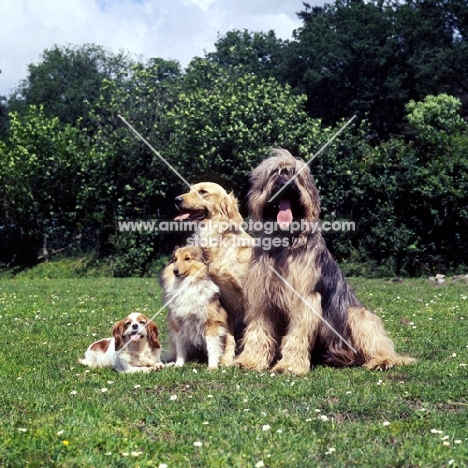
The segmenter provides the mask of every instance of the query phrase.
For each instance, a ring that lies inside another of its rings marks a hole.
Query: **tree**
[[[287,58],[289,62],[287,69],[294,70],[292,86],[298,88],[308,96],[308,108],[312,116],[321,117],[328,123],[335,123],[338,119],[359,113],[362,118],[367,115],[378,133],[383,134],[395,129],[395,116],[408,98],[407,92],[402,86],[403,73],[397,52],[398,42],[393,33],[392,18],[392,8],[374,0],[370,2],[339,0],[333,4],[311,9],[307,4],[305,11],[298,14],[304,21],[304,25],[296,31]]]
[[[46,116],[51,117],[58,117],[62,123],[75,125],[79,119],[83,126],[91,129],[93,124],[89,119],[88,115],[97,99],[103,98],[105,91],[103,84],[106,79],[119,83],[125,80],[127,71],[132,63],[127,54],[123,53],[115,54],[106,51],[103,47],[91,44],[78,47],[69,46],[63,47],[56,46],[43,52],[43,57],[41,63],[28,65],[28,76],[20,85],[10,99],[11,110],[28,112],[28,105],[42,105]],[[111,96],[107,94],[105,98],[110,101]]]
[[[93,250],[101,256],[111,258],[113,272],[117,275],[142,274],[148,263],[163,245],[157,233],[141,234],[119,233],[118,220],[144,219],[164,216],[170,210],[165,200],[173,198],[178,191],[173,174],[117,117],[121,114],[158,148],[164,148],[169,135],[164,116],[177,94],[181,68],[177,62],[152,59],[145,64],[132,64],[119,79],[103,79],[99,96],[94,99],[92,110],[87,116],[89,124],[97,125],[90,131],[80,119],[74,126],[65,124],[57,117],[47,117],[43,106],[29,106],[11,114],[11,137],[0,145],[0,183],[3,188],[0,212],[0,235],[3,239],[1,256],[10,262],[14,252],[21,252],[23,257],[15,260],[30,263],[36,260],[38,250],[46,235],[48,248],[61,248],[77,235],[81,235],[81,245],[87,250]]]
[[[237,194],[243,197],[246,192],[249,173],[267,153],[269,148],[276,146],[283,146],[298,154],[308,154],[310,142],[316,138],[315,144],[323,139],[320,122],[309,120],[304,108],[305,96],[295,96],[289,86],[281,86],[274,78],[264,79],[250,73],[242,74],[241,70],[231,73],[205,59],[197,59],[191,63],[184,78],[184,86],[176,104],[168,113],[172,130],[170,142],[167,151],[175,165],[183,172],[190,181],[209,180],[221,183],[228,189],[235,186]]]
[[[459,15],[460,9],[456,7],[458,0],[407,0],[402,4],[398,4],[394,11],[395,29],[399,42],[399,54],[404,65],[407,75],[404,85],[409,89],[408,98],[421,101],[426,95],[446,92],[460,95],[468,93],[468,73],[466,69],[468,65],[466,41],[461,34],[464,28],[462,19]],[[465,2],[464,11],[468,11]]]
[[[447,95],[431,96],[420,102],[410,102],[407,107],[408,120],[415,133],[414,141],[408,144],[401,138],[396,137],[369,150],[362,171],[362,178],[358,183],[366,197],[356,204],[355,215],[361,220],[359,225],[361,252],[371,252],[370,259],[394,274],[412,274],[462,271],[468,264],[467,246],[468,242],[468,161],[465,154],[468,143],[468,126],[459,115],[461,104],[459,100]]]
[[[84,228],[86,221],[82,216],[78,204],[79,194],[84,184],[83,163],[89,150],[87,141],[79,130],[70,126],[63,126],[58,118],[48,119],[44,114],[42,107],[30,106],[26,115],[10,114],[11,123],[10,138],[0,146],[0,183],[2,187],[0,217],[2,228],[2,257],[8,254],[11,258],[18,253],[18,260],[30,262],[43,242],[44,236],[49,238],[48,245],[54,248],[61,248],[68,244]]]
[[[409,123],[417,133],[414,144],[419,156],[418,164],[412,181],[411,198],[418,208],[418,212],[423,228],[421,234],[425,248],[423,258],[427,263],[429,257],[443,265],[468,264],[468,159],[466,155],[468,144],[468,124],[460,117],[461,105],[460,99],[444,94],[436,96],[428,96],[421,102],[411,101],[407,106]]]
[[[206,58],[210,61],[231,72],[252,73],[262,78],[269,78],[273,77],[279,79],[281,75],[280,70],[284,61],[283,54],[285,42],[277,38],[273,30],[266,33],[260,32],[256,32],[233,30],[228,32],[224,36],[219,38],[215,45],[216,51],[211,53],[206,54]]]
[[[439,139],[443,139],[442,143],[446,143],[446,138],[467,131],[467,124],[460,115],[461,109],[461,102],[458,98],[445,94],[440,94],[436,96],[429,94],[423,101],[419,102],[411,100],[406,106],[408,113],[407,118],[411,126],[417,133],[418,139],[426,143],[434,144]]]
[[[334,4],[311,8],[307,3],[299,16],[305,23],[297,30],[284,55],[290,84],[308,97],[307,107],[311,116],[323,118],[325,122],[333,124],[339,119],[356,113],[369,119],[376,134],[386,138],[392,133],[401,133],[406,104],[410,99],[421,100],[428,94],[451,92],[467,100],[468,74],[467,41],[463,38],[466,31],[467,6],[458,0],[406,0],[402,3],[382,0],[336,0]]]
[[[103,81],[103,93],[96,101],[91,117],[100,124],[93,138],[93,147],[86,162],[85,170],[89,178],[87,190],[83,194],[82,204],[89,210],[88,217],[98,239],[98,251],[101,256],[113,257],[113,269],[115,275],[142,274],[149,263],[165,246],[159,233],[121,233],[118,229],[118,221],[124,220],[161,219],[173,214],[172,203],[168,204],[180,191],[177,177],[165,165],[117,116],[122,115],[148,141],[164,155],[171,134],[166,115],[176,100],[180,85],[181,74],[179,62],[151,59],[145,64],[138,63],[129,68],[125,82],[107,80]]]

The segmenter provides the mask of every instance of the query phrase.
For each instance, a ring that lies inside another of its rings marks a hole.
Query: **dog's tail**
[[[363,307],[350,307],[348,310],[348,323],[353,343],[356,349],[358,355],[360,355],[363,362],[361,364],[366,368],[370,370],[385,370],[397,365],[407,365],[415,363],[416,359],[406,356],[401,356],[395,352],[393,341],[387,336],[380,318]]]

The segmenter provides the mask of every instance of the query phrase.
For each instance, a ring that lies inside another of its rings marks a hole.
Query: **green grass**
[[[0,281],[0,330],[2,338],[0,358],[0,466],[121,467],[147,466],[190,467],[253,467],[261,462],[268,467],[394,467],[423,467],[468,466],[468,368],[460,364],[468,364],[468,285],[450,284],[437,288],[422,280],[406,280],[402,283],[356,279],[350,281],[363,301],[382,317],[399,350],[418,358],[419,364],[409,367],[399,367],[386,372],[369,372],[362,368],[343,369],[318,366],[305,377],[273,376],[229,368],[209,372],[204,365],[189,363],[182,369],[168,368],[152,375],[119,374],[109,369],[88,370],[75,362],[96,337],[108,336],[113,323],[131,311],[138,310],[151,316],[161,307],[161,293],[156,279],[119,279],[84,278],[80,279],[15,279]],[[163,344],[166,340],[165,311],[155,319],[162,329]]]

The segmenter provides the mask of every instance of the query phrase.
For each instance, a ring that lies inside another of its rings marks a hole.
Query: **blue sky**
[[[144,59],[155,57],[177,59],[184,68],[194,56],[203,56],[205,51],[211,52],[218,35],[233,29],[256,31],[274,30],[279,38],[290,38],[293,30],[302,25],[295,13],[303,9],[302,0],[66,0],[0,0],[1,19],[0,24],[0,95],[7,96],[27,75],[27,64],[39,62],[43,51],[55,45],[79,45],[87,43],[95,43],[115,52],[123,49]],[[313,4],[324,3],[314,0],[307,3]]]

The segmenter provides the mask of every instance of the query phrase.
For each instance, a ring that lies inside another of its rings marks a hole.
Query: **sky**
[[[102,46],[112,52],[127,51],[144,60],[154,57],[178,60],[184,69],[193,57],[213,51],[218,37],[233,29],[266,32],[273,29],[279,38],[286,39],[291,37],[293,30],[302,25],[296,14],[303,9],[302,0],[65,0],[0,0],[0,96],[8,96],[27,75],[27,64],[40,63],[42,52],[56,45],[65,46],[92,43]],[[311,0],[309,4],[324,3],[318,0]]]

